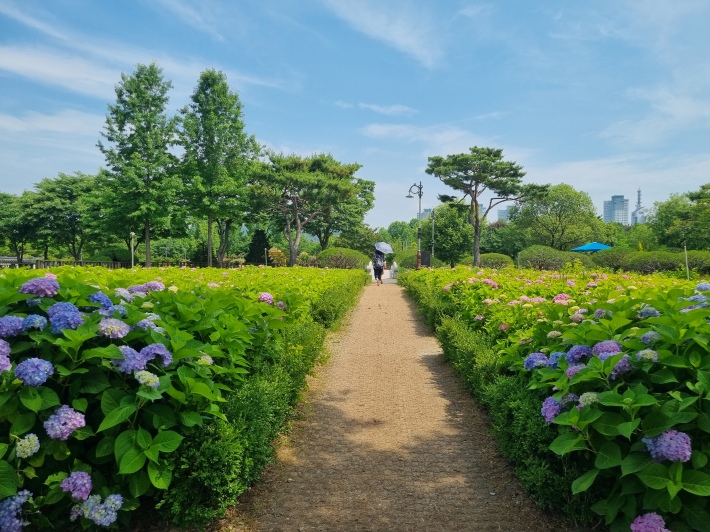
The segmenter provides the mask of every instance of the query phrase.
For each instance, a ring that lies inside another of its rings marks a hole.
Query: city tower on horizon
[[[625,225],[629,225],[629,200],[625,199],[623,195],[612,195],[610,201],[603,201],[603,222],[616,222]]]

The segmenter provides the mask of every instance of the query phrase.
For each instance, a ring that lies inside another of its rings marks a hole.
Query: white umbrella
[[[385,242],[377,242],[375,245],[375,249],[380,252],[385,254],[392,253],[393,253],[393,249],[392,249],[391,245]]]

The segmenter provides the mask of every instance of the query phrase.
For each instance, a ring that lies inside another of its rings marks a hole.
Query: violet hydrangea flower
[[[35,387],[40,386],[46,382],[49,377],[54,374],[54,368],[51,362],[38,358],[31,358],[19,363],[15,369],[15,377],[22,381],[24,385]]]
[[[565,370],[565,372],[566,376],[570,379],[572,379],[575,374],[582,369],[586,367],[586,365],[582,364],[575,364],[570,366]]]
[[[673,429],[669,429],[660,435],[652,438],[641,438],[646,445],[649,452],[653,458],[657,461],[667,460],[674,461],[686,462],[690,460],[692,452],[690,437],[686,434]]]
[[[554,418],[562,412],[562,403],[552,397],[548,397],[543,403],[543,405],[541,409],[541,413],[548,425],[552,422]]]
[[[55,315],[62,313],[71,312],[79,314],[79,309],[73,304],[69,302],[59,302],[54,304],[47,310],[47,314],[51,320]]]
[[[77,429],[85,426],[85,419],[83,414],[66,405],[61,405],[55,412],[44,424],[44,427],[50,437],[54,439],[67,440],[72,433]]]
[[[643,514],[636,517],[630,526],[631,532],[671,532],[666,526],[665,522],[661,516],[654,512]]]
[[[48,323],[47,319],[43,316],[35,314],[31,314],[24,318],[22,327],[23,331],[28,331],[26,330],[33,329],[42,330]]]
[[[0,530],[10,532],[20,532],[26,523],[22,518],[18,516],[22,510],[22,505],[29,500],[32,495],[28,490],[21,490],[16,495],[8,497],[0,501]]]
[[[153,360],[156,356],[160,356],[162,359],[162,363],[163,367],[165,367],[172,363],[173,360],[172,355],[164,345],[159,343],[155,343],[147,346],[140,350],[140,355],[147,361]]]
[[[648,331],[642,335],[641,340],[644,344],[649,345],[651,345],[661,339],[661,335],[658,332],[654,331]]]
[[[268,292],[261,292],[258,297],[258,301],[260,302],[264,302],[270,305],[274,305],[274,299],[272,295]]]
[[[648,318],[659,317],[660,315],[659,311],[654,308],[655,307],[649,306],[644,306],[638,313],[638,318],[643,319]]]
[[[32,279],[23,284],[20,289],[20,293],[35,295],[41,297],[54,297],[59,291],[59,284],[56,278],[51,278],[44,277]]]
[[[570,363],[578,362],[584,358],[590,358],[593,353],[592,349],[588,346],[584,345],[576,345],[571,347],[565,357],[566,361]]]
[[[12,368],[12,364],[10,360],[8,355],[4,354],[0,354],[0,373],[10,370]]]
[[[524,368],[527,370],[532,370],[532,369],[545,367],[549,359],[542,353],[537,352],[529,354],[524,361]]]
[[[19,335],[22,332],[23,320],[24,319],[18,316],[7,315],[0,318],[0,338],[5,338]]]
[[[607,319],[612,317],[613,316],[613,312],[609,310],[605,309],[597,309],[594,313],[595,320],[596,319]]]
[[[165,285],[162,283],[158,281],[150,281],[143,284],[144,288],[149,291],[161,291],[165,290]]]
[[[610,379],[614,380],[620,375],[627,372],[632,370],[633,368],[630,361],[629,356],[625,354],[614,366],[610,374]]]
[[[82,471],[76,471],[71,473],[69,477],[65,478],[61,483],[60,486],[63,491],[71,493],[72,498],[80,500],[86,500],[89,496],[92,489],[92,483],[90,475],[86,472]]]
[[[149,319],[143,319],[133,325],[133,330],[137,329],[141,329],[145,331],[149,329],[155,329],[158,327],[154,322]]]
[[[622,346],[618,342],[611,340],[605,340],[594,345],[592,349],[593,354],[598,355],[596,356],[606,355],[610,356],[622,352]]]
[[[124,337],[129,333],[131,329],[129,325],[120,320],[112,318],[104,318],[99,323],[99,327],[98,334],[115,339]]]
[[[140,370],[144,370],[147,362],[143,356],[141,356],[139,352],[132,348],[124,345],[119,347],[124,359],[112,359],[111,361],[114,365],[118,366],[118,370],[123,373],[131,373]]]

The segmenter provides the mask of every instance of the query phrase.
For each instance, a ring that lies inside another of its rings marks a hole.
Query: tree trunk
[[[146,220],[144,227],[145,240],[146,268],[150,268],[151,266],[150,238],[150,227],[148,222]]]
[[[218,221],[218,230],[220,238],[220,243],[217,252],[217,256],[220,267],[224,267],[224,258],[228,250],[229,246],[229,237],[231,226],[234,220],[228,219],[221,222]]]
[[[207,235],[207,267],[212,267],[212,224],[213,220],[211,214],[209,214],[207,224],[208,222]]]

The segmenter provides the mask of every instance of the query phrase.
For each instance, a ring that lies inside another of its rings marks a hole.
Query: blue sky
[[[423,209],[436,205],[436,195],[452,191],[424,172],[428,156],[461,153],[473,145],[503,148],[505,157],[524,166],[528,183],[567,183],[590,194],[599,213],[612,194],[625,194],[633,208],[639,187],[645,207],[710,181],[710,3],[704,0],[599,0],[592,2],[505,0],[491,2],[402,0],[122,0],[99,2],[92,0],[0,1],[0,192],[20,193],[45,177],[74,172],[96,173],[104,161],[96,145],[121,72],[132,73],[136,64],[157,61],[172,84],[170,112],[187,104],[201,72],[209,67],[223,71],[243,102],[246,129],[272,150],[305,155],[326,151],[342,162],[363,164],[357,175],[376,182],[376,204],[365,220],[374,228],[417,217],[417,201],[404,198],[412,183],[423,183]]]

